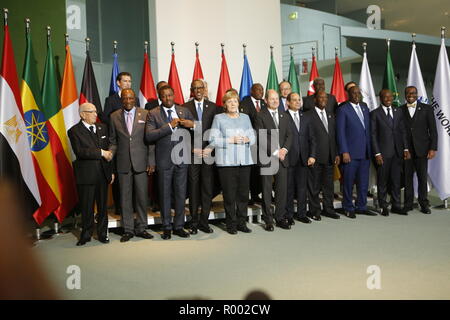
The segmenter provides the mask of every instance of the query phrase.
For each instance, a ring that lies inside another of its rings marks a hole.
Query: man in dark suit
[[[257,114],[263,109],[267,108],[267,104],[263,99],[264,94],[264,90],[262,85],[258,83],[254,83],[251,88],[251,96],[244,98],[241,102],[239,108],[240,112],[247,114],[250,118],[252,126],[255,130],[256,127],[256,122]],[[250,192],[251,196],[250,198],[249,205],[253,205],[255,203],[261,203],[262,201],[259,195],[262,191],[260,183],[260,170],[258,165],[253,165],[251,169],[250,180]],[[255,144],[252,148],[257,148],[257,144]]]
[[[182,106],[187,108],[193,116],[196,124],[195,130],[191,130],[191,138],[192,154],[191,163],[188,169],[189,195],[189,207],[191,219],[190,224],[190,234],[197,234],[198,229],[206,233],[212,233],[213,229],[209,225],[208,220],[212,203],[214,187],[214,175],[211,155],[212,149],[207,147],[209,139],[209,135],[205,135],[205,132],[211,128],[214,116],[223,110],[204,97],[205,89],[203,80],[194,80],[191,84],[191,91],[194,98]],[[199,217],[198,210],[201,205],[201,213]]]
[[[352,87],[357,85],[357,83],[353,81],[350,81],[345,84],[344,89],[347,95],[347,97],[348,99],[348,97],[349,95],[349,89]],[[347,99],[347,100],[343,102],[341,102],[338,106],[338,108],[350,100]]]
[[[161,105],[161,103],[160,99],[156,98],[158,99],[152,100],[147,102],[145,106],[145,109],[150,111],[151,110]],[[159,89],[164,86],[166,86],[169,84],[165,81],[159,81],[156,86],[156,91],[159,92]]]
[[[337,152],[335,130],[335,119],[334,114],[331,114],[326,111],[327,99],[328,97],[325,91],[322,90],[315,93],[316,106],[314,110],[311,110],[311,114],[313,125],[312,125],[317,143],[316,154],[316,161],[314,165],[309,168],[309,178],[308,183],[310,210],[312,218],[317,221],[321,220],[321,212],[319,194],[322,190],[323,198],[323,211],[322,215],[335,219],[339,219],[341,217],[335,213],[333,204],[334,192],[333,170],[335,165],[339,165],[340,158]]]
[[[367,198],[371,152],[371,144],[370,117],[369,110],[366,104],[360,101],[361,94],[358,85],[349,89],[349,101],[339,108],[336,116],[337,138],[339,148],[339,152],[342,156],[342,166],[344,186],[344,190],[342,205],[345,215],[350,218],[356,218],[355,212],[359,214],[372,215],[377,215],[367,210]],[[357,186],[357,190],[356,211],[353,203],[352,191],[355,182]]]
[[[406,127],[409,151],[411,155],[411,159],[405,161],[405,201],[404,206],[405,210],[409,211],[413,209],[413,176],[416,171],[418,180],[418,200],[421,207],[421,213],[430,214],[429,203],[427,196],[427,180],[428,160],[434,158],[437,150],[438,138],[434,114],[432,106],[417,101],[417,88],[410,86],[405,89],[405,94],[407,103],[400,107],[404,116]]]
[[[377,188],[379,205],[382,210],[381,214],[384,216],[389,216],[388,204],[386,200],[389,186],[392,206],[391,211],[398,214],[406,215],[408,213],[402,209],[400,199],[401,179],[402,159],[408,159],[410,158],[403,114],[401,110],[392,107],[393,97],[392,92],[387,89],[383,89],[380,93],[381,106],[371,112],[371,128],[372,150],[376,161],[377,171]]]
[[[140,108],[136,108],[135,104],[136,98],[132,89],[125,89],[121,91],[122,109],[115,111],[111,116],[110,134],[111,150],[116,158],[116,168],[120,182],[120,195],[122,210],[122,224],[124,229],[124,233],[119,241],[124,242],[128,242],[134,235],[146,239],[150,239],[154,237],[146,231],[147,223],[147,208],[148,186],[147,175],[152,173],[151,166],[154,162],[154,146],[150,146],[146,145],[144,140],[145,128],[145,123],[148,111]],[[133,199],[134,201],[134,207],[137,211],[136,222],[134,220]]]
[[[184,209],[187,187],[188,165],[191,160],[191,148],[190,143],[191,139],[189,130],[194,128],[194,119],[191,113],[188,109],[174,104],[174,96],[173,89],[169,86],[162,86],[158,93],[159,97],[162,102],[161,106],[151,110],[147,119],[145,131],[145,137],[148,143],[155,143],[156,166],[159,192],[160,198],[161,214],[163,229],[162,239],[167,240],[171,238],[172,229],[174,234],[184,238],[189,237],[189,233],[184,230],[184,226],[185,214]],[[175,214],[173,228],[171,222],[171,206],[172,194],[175,202]]]
[[[335,96],[330,94],[327,94],[327,105],[325,110],[326,110],[328,114],[336,114],[336,112],[338,105]],[[303,111],[306,112],[312,110],[314,110],[316,105],[315,102],[315,95],[311,95],[303,98]],[[323,78],[316,78],[313,82],[313,86],[316,93],[320,91],[325,91],[325,83]]]
[[[106,125],[96,122],[97,117],[96,108],[92,103],[85,103],[80,106],[80,122],[72,127],[68,132],[68,134],[76,159],[73,163],[79,197],[79,204],[82,216],[82,231],[77,246],[81,246],[90,241],[93,233],[94,223],[94,203],[96,203],[98,212],[97,221],[97,232],[98,240],[103,243],[109,243],[107,235],[108,218],[107,213],[107,192],[108,184],[114,180],[111,163],[112,153],[109,149],[109,140],[108,131]]]
[[[119,91],[113,94],[105,99],[104,110],[100,118],[102,122],[110,124],[110,115],[115,111],[122,108],[121,94],[122,90],[131,88],[132,82],[132,78],[130,73],[126,72],[120,72],[116,78],[116,82],[119,88]],[[139,101],[140,100],[136,99],[136,107],[139,107]]]
[[[295,93],[290,93],[287,97],[287,104],[289,108],[286,114],[289,120],[289,125],[292,135],[292,141],[288,156],[289,167],[288,168],[288,186],[286,212],[285,216],[290,224],[294,225],[294,194],[296,191],[297,205],[297,213],[295,218],[302,223],[311,223],[311,220],[307,217],[306,210],[308,171],[308,167],[315,165],[316,157],[317,144],[313,129],[313,124],[311,115],[301,111],[301,106],[302,100],[299,94]]]
[[[279,83],[280,100],[279,107],[279,112],[280,114],[288,110],[288,107],[286,102],[287,98],[287,97],[292,91],[291,85],[290,82],[286,81],[283,81]]]
[[[286,156],[292,142],[292,134],[289,125],[289,120],[285,112],[278,114],[279,98],[277,91],[271,89],[266,92],[266,101],[268,107],[262,110],[258,113],[256,121],[256,129],[258,133],[259,141],[259,160],[261,168],[261,177],[263,200],[262,208],[266,231],[273,231],[274,220],[271,205],[272,199],[273,179],[275,182],[275,222],[277,227],[290,230],[291,226],[284,216],[285,216],[287,186],[287,168],[289,164]]]

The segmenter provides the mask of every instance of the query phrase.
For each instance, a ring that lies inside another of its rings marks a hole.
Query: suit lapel
[[[119,114],[119,120],[121,123],[123,127],[124,131],[128,136],[129,134],[128,130],[125,120],[124,112],[122,109]]]
[[[381,113],[381,117],[386,124],[388,125],[388,127],[392,128],[392,123],[390,121],[388,116],[385,112],[382,106],[378,107],[382,110],[378,111]],[[395,122],[395,117],[394,120]]]
[[[316,120],[320,124],[321,130],[323,130],[328,136],[328,133],[330,130],[330,117],[328,113],[329,112],[326,112],[328,128],[328,132],[326,130],[321,118],[320,118],[315,109],[311,110],[311,113],[312,111]]]
[[[135,110],[135,115],[133,123],[132,134],[134,134],[136,129],[138,128],[137,123],[138,125],[138,122],[141,118],[141,112],[137,107]]]

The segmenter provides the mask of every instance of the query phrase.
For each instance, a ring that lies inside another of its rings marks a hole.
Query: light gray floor
[[[176,298],[241,299],[252,289],[262,289],[275,299],[450,299],[450,211],[433,209],[432,215],[425,215],[416,210],[405,216],[392,214],[388,217],[359,216],[354,220],[343,217],[339,220],[326,219],[306,225],[299,222],[289,231],[278,229],[271,233],[264,231],[261,225],[249,225],[253,232],[249,234],[230,235],[215,225],[213,235],[200,233],[188,239],[182,239],[175,236],[169,241],[161,240],[159,234],[152,231],[156,238],[152,240],[133,238],[129,243],[120,243],[118,235],[110,233],[111,243],[106,245],[94,240],[83,247],[75,247],[76,237],[72,234],[63,234],[37,244],[34,250],[41,257],[51,279],[63,298],[74,299],[172,299]],[[66,289],[67,269],[71,264],[81,267],[81,290],[70,290]],[[369,290],[366,284],[368,276],[367,268],[372,265],[380,266],[381,273],[381,290]],[[434,199],[433,204],[440,203]]]

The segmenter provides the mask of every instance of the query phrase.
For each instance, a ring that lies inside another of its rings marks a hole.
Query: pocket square
[[[101,139],[105,139],[106,137],[107,136],[102,136]]]
[[[138,123],[145,123],[145,121],[143,120],[138,120]]]

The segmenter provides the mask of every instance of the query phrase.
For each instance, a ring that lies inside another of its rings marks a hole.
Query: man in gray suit
[[[175,214],[173,226],[173,234],[185,238],[189,237],[189,233],[184,230],[185,208],[184,210],[186,196],[188,168],[191,158],[190,134],[187,130],[194,128],[194,119],[189,109],[174,104],[174,96],[173,89],[169,86],[164,86],[159,89],[158,93],[159,97],[162,102],[161,106],[152,109],[148,115],[145,131],[146,142],[155,144],[156,165],[160,202],[163,231],[162,239],[167,240],[171,238],[172,229],[171,220],[171,204],[172,194],[175,201]]]
[[[111,150],[116,158],[116,163],[120,189],[120,195],[122,211],[122,224],[125,232],[119,241],[125,242],[131,239],[134,235],[146,239],[150,239],[154,237],[146,232],[147,222],[147,174],[152,173],[152,165],[154,165],[154,146],[149,146],[144,142],[145,128],[145,123],[148,111],[135,106],[135,92],[131,89],[123,89],[121,95],[122,109],[114,111],[111,115],[110,134]],[[137,219],[134,223],[133,198],[135,201],[135,208],[137,212]]]

